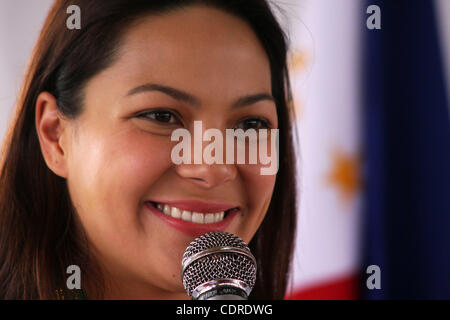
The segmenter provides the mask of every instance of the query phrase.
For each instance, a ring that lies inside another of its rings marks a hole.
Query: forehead
[[[144,17],[130,27],[122,39],[119,58],[113,67],[112,72],[122,80],[128,82],[130,86],[155,81],[180,87],[193,92],[205,90],[204,94],[220,91],[224,94],[238,94],[264,90],[270,92],[271,85],[270,68],[267,56],[255,33],[245,21],[217,9],[199,6],[179,9],[161,15]]]

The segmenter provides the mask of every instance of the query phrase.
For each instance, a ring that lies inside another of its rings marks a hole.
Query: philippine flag
[[[292,286],[286,296],[290,299],[450,299],[450,114],[449,110],[450,0],[375,0],[361,1],[293,0],[280,2],[287,22],[291,43],[291,75],[298,117],[297,122],[300,134],[299,157],[300,199],[297,240],[293,270]],[[368,19],[379,19],[377,28],[368,28]]]

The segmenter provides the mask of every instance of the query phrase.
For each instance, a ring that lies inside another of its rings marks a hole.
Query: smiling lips
[[[192,202],[180,202],[172,204],[166,204],[155,202],[151,202],[155,208],[167,216],[180,220],[197,224],[213,224],[221,222],[229,213],[240,210],[238,207],[231,207],[230,205],[214,204],[206,204],[190,201]],[[192,208],[195,210],[188,210]]]

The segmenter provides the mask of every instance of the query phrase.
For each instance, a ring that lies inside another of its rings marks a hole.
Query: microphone
[[[197,300],[247,300],[250,293],[254,286],[256,279],[256,260],[243,240],[235,235],[225,232],[211,232],[201,236],[196,239],[186,248],[182,261],[181,277],[183,282],[184,287],[191,298]]]

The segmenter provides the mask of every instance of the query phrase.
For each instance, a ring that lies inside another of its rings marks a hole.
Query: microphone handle
[[[247,300],[248,297],[245,291],[239,288],[232,286],[221,286],[219,285],[210,290],[204,292],[198,296],[197,300]]]
[[[247,300],[247,299],[239,295],[227,294],[223,294],[225,295],[219,295],[213,296],[209,298],[205,299],[206,300]]]

